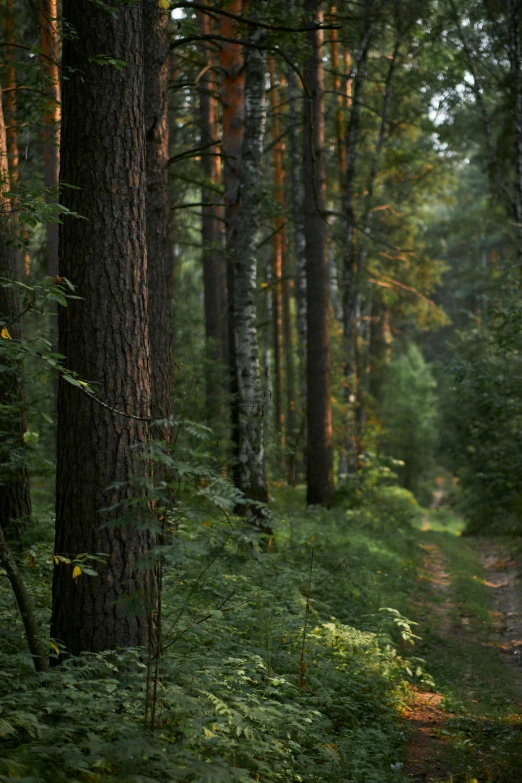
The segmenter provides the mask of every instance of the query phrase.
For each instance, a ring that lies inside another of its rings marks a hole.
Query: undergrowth
[[[400,715],[411,683],[425,677],[422,661],[412,656],[415,633],[405,616],[416,558],[412,524],[421,511],[408,492],[378,483],[356,508],[304,509],[303,488],[276,488],[273,506],[275,534],[273,547],[263,550],[238,518],[187,518],[176,534],[175,553],[164,573],[164,650],[159,673],[154,732],[145,723],[146,661],[141,649],[82,655],[42,675],[35,674],[24,644],[21,624],[5,576],[0,578],[0,781],[31,783],[122,781],[129,783],[249,781],[344,781],[348,783],[393,783],[402,780],[404,733]],[[49,626],[52,549],[50,519],[39,519],[38,547],[31,547],[24,569],[43,631]]]

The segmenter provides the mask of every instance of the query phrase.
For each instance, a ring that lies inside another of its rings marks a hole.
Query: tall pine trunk
[[[60,132],[60,95],[58,15],[57,0],[40,0],[39,12],[40,28],[41,65],[45,98],[43,113],[44,129],[43,141],[44,145],[44,187],[49,188],[56,188],[59,180],[60,163],[59,154]],[[46,227],[47,237],[47,273],[53,277],[58,274],[58,223],[47,223]],[[57,196],[57,192],[46,196],[47,200],[52,202]]]
[[[222,148],[224,155],[224,184],[226,236],[227,296],[227,311],[228,331],[231,404],[231,438],[233,446],[233,480],[237,487],[241,485],[239,462],[239,396],[234,317],[235,285],[235,261],[238,233],[239,209],[239,179],[245,118],[245,79],[243,50],[240,44],[222,42],[220,50],[220,64],[222,72],[221,94],[223,110],[223,139]],[[233,21],[225,16],[220,16],[220,35],[233,39],[236,35]],[[241,0],[230,0],[225,7],[236,15],[240,14],[245,3]]]
[[[273,346],[274,363],[273,384],[273,392],[276,433],[280,466],[284,463],[285,436],[283,361],[283,265],[284,243],[284,218],[282,212],[284,205],[284,196],[283,191],[284,177],[282,157],[283,150],[280,138],[276,85],[275,78],[275,64],[272,57],[269,61],[271,121],[274,180],[274,197],[281,211],[277,218],[272,242],[273,246],[272,253]]]
[[[15,187],[18,180],[19,152],[18,145],[17,110],[16,92],[17,88],[16,70],[14,59],[14,46],[15,42],[14,29],[15,25],[14,18],[14,0],[7,0],[6,7],[5,29],[6,51],[6,74],[5,105],[6,121],[3,128],[7,138],[7,156],[9,164],[10,187]]]
[[[362,44],[355,59],[355,73],[352,84],[352,104],[346,139],[346,180],[343,190],[343,211],[345,223],[345,238],[343,260],[342,295],[342,303],[344,354],[343,370],[344,380],[344,397],[346,412],[341,450],[341,466],[344,474],[347,469],[353,472],[356,468],[358,456],[363,448],[358,437],[356,406],[352,408],[352,401],[357,397],[359,364],[358,357],[358,343],[355,319],[357,300],[357,273],[356,242],[357,234],[355,196],[362,98],[365,80],[365,71],[369,48],[370,35],[373,28],[370,23],[364,34]]]
[[[203,147],[201,155],[202,168],[205,182],[212,187],[202,187],[202,231],[205,329],[207,348],[206,386],[207,404],[212,416],[217,413],[216,406],[222,397],[223,385],[220,378],[228,353],[226,345],[227,341],[226,318],[227,298],[226,283],[226,264],[222,246],[222,233],[220,208],[216,203],[216,195],[215,188],[220,182],[221,173],[219,144],[212,144],[219,136],[217,104],[212,67],[213,63],[212,47],[205,43],[202,47],[206,69],[199,81],[200,119],[200,140]],[[199,30],[203,36],[211,32],[210,17],[203,12],[197,11]]]
[[[0,416],[0,527],[8,539],[16,540],[31,513],[31,504],[28,475],[23,458],[24,445],[23,436],[25,429],[23,381],[18,364],[7,361],[5,370],[0,375],[0,405],[10,407]],[[11,202],[1,194],[10,190],[6,129],[0,96],[0,276],[12,280],[17,279],[17,256]],[[19,294],[16,288],[8,288],[0,285],[0,322],[1,340],[19,340],[21,336],[21,326],[19,318],[21,310]]]
[[[169,235],[170,210],[168,174],[169,144],[168,104],[169,62],[170,52],[167,34],[169,14],[158,7],[157,0],[143,0],[144,38],[144,101],[146,148],[146,216],[148,308],[149,321],[151,378],[151,407],[153,419],[167,420],[173,415],[173,373],[172,350],[171,299],[173,261]],[[171,437],[171,426],[164,424],[153,434],[169,441]]]
[[[257,248],[259,237],[261,197],[261,170],[266,113],[265,96],[265,77],[266,59],[261,47],[265,38],[265,32],[259,28],[249,31],[249,41],[252,45],[247,49],[246,60],[245,104],[245,128],[239,177],[239,212],[238,231],[235,249],[235,285],[234,312],[238,386],[239,392],[239,464],[240,486],[248,498],[258,501],[268,501],[268,491],[265,472],[263,436],[263,394],[260,372],[256,321],[257,311]]]
[[[331,407],[328,266],[326,248],[324,146],[324,78],[322,58],[323,39],[322,30],[313,30],[306,33],[311,52],[306,61],[304,74],[308,92],[304,99],[304,176],[305,198],[304,204],[306,249],[307,295],[307,375],[308,397],[307,415],[308,433],[307,462],[307,503],[329,506],[333,496],[332,429]],[[309,21],[322,21],[322,14],[319,0],[305,0],[304,7]]]
[[[298,380],[300,416],[300,420],[293,446],[294,451],[298,451],[299,441],[306,442],[306,423],[307,389],[306,366],[307,342],[307,295],[306,272],[306,246],[303,211],[304,202],[302,178],[303,168],[303,160],[298,123],[299,112],[298,107],[299,96],[296,77],[293,68],[288,69],[289,135],[290,178],[291,194],[291,206],[293,225],[293,237],[295,264],[295,276],[298,368]],[[297,453],[293,456],[297,461]]]
[[[75,187],[64,190],[63,203],[85,219],[66,217],[60,229],[60,274],[73,282],[80,298],[59,311],[60,350],[69,368],[91,383],[108,409],[61,378],[58,393],[57,490],[55,553],[73,558],[80,553],[105,553],[107,563],[98,565],[98,577],[82,575],[73,581],[70,565],[54,566],[51,636],[62,641],[70,654],[147,644],[146,609],[155,602],[154,574],[138,561],[150,548],[152,536],[145,528],[119,519],[128,510],[128,500],[141,494],[131,479],[147,470],[143,453],[148,437],[151,402],[147,294],[146,194],[143,59],[143,18],[141,6],[123,7],[115,17],[89,0],[63,0],[63,16],[72,31],[63,45],[63,114],[60,179]],[[97,62],[101,53],[126,63],[121,69]]]

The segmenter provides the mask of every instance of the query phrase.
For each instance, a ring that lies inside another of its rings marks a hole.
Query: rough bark
[[[144,40],[144,99],[146,147],[146,221],[148,302],[151,374],[151,408],[153,418],[166,421],[173,415],[173,384],[171,298],[173,261],[169,233],[170,210],[168,176],[169,142],[168,107],[169,62],[170,52],[167,34],[169,14],[158,7],[157,0],[143,0]],[[153,433],[169,441],[171,437],[171,426],[165,423]]]
[[[235,285],[235,268],[234,263],[238,233],[239,209],[239,177],[245,118],[244,93],[245,84],[244,57],[241,45],[223,41],[220,50],[220,64],[222,72],[221,94],[223,110],[223,137],[222,148],[224,155],[224,186],[226,243],[228,330],[231,406],[231,439],[233,446],[233,462],[232,475],[235,485],[240,487],[239,450],[239,398],[234,317]],[[229,17],[220,16],[220,34],[228,38],[233,38],[235,34],[235,24]],[[241,0],[230,0],[226,6],[227,10],[235,14],[240,14],[246,3]]]
[[[77,189],[64,189],[63,203],[86,219],[65,218],[60,230],[60,274],[73,282],[80,298],[59,311],[60,350],[69,368],[94,386],[98,397],[113,409],[108,411],[80,389],[60,379],[58,394],[57,490],[55,553],[71,557],[84,553],[105,553],[107,564],[97,564],[98,577],[80,576],[73,581],[70,565],[55,565],[53,583],[52,636],[62,641],[69,653],[147,644],[147,609],[155,603],[155,577],[138,561],[149,550],[153,537],[147,528],[121,516],[129,511],[127,500],[142,493],[131,479],[147,470],[143,455],[149,432],[150,404],[150,374],[147,302],[147,255],[145,221],[146,194],[143,59],[143,18],[141,6],[124,7],[115,17],[89,0],[64,0],[63,17],[77,35],[68,37],[63,46],[63,74],[61,178]],[[128,63],[122,70],[95,62],[101,52]]]
[[[16,540],[31,513],[31,503],[28,474],[22,458],[24,448],[23,435],[26,429],[24,411],[24,388],[19,366],[14,364],[0,374],[0,405],[10,406],[7,412],[2,414],[0,422],[0,461],[1,467],[0,506],[0,525],[8,539]],[[10,189],[6,128],[0,100],[0,276],[12,280],[17,279],[17,256],[11,202],[1,194]],[[7,288],[0,285],[0,319],[7,327],[8,335],[0,339],[21,340],[21,326],[19,318],[21,309],[18,291],[14,288]]]
[[[312,504],[330,505],[333,494],[331,397],[330,392],[330,358],[328,268],[326,249],[326,227],[324,213],[325,190],[324,153],[324,78],[322,58],[323,38],[321,29],[307,32],[310,54],[306,61],[304,74],[309,93],[304,100],[304,177],[305,199],[304,203],[306,251],[307,295],[307,370],[308,402],[307,411],[308,437],[307,460],[307,503]],[[322,14],[318,0],[305,0],[304,8],[308,18],[321,22]]]
[[[25,586],[24,581],[16,560],[7,543],[0,525],[0,563],[5,570],[10,583],[21,615],[30,652],[33,658],[34,666],[37,672],[47,671],[48,666],[45,648],[40,638],[33,604]]]
[[[245,108],[245,128],[239,177],[239,216],[235,252],[235,287],[234,312],[238,387],[239,391],[239,462],[240,486],[247,497],[257,501],[268,501],[268,494],[265,471],[263,437],[263,394],[260,373],[256,320],[257,312],[257,246],[259,237],[261,186],[261,170],[266,113],[265,96],[265,79],[266,57],[261,49],[250,47],[246,55]],[[249,41],[260,47],[265,39],[265,30],[255,29],[249,32]]]
[[[44,188],[54,188],[58,185],[60,166],[59,154],[60,132],[60,113],[59,38],[57,19],[58,15],[57,0],[40,0],[39,10],[40,16],[40,31],[41,65],[45,98],[43,109],[44,130],[43,134],[44,172]],[[47,223],[46,227],[47,237],[47,271],[50,276],[58,275],[58,224]],[[54,193],[45,195],[48,201],[55,201],[58,194]]]
[[[223,384],[219,380],[228,354],[227,345],[227,332],[223,327],[226,322],[227,302],[226,277],[226,264],[222,246],[222,228],[220,208],[216,203],[216,190],[202,187],[202,231],[205,329],[208,361],[206,385],[207,405],[211,414],[217,414],[216,405],[222,397]],[[215,187],[220,181],[221,173],[219,144],[210,146],[218,137],[219,133],[215,87],[212,68],[213,62],[213,49],[209,44],[204,43],[201,48],[204,55],[204,64],[205,70],[199,81],[200,141],[205,147],[201,159],[202,168],[205,182]],[[197,12],[198,25],[203,36],[211,33],[210,17],[205,13]]]
[[[275,222],[275,228],[272,240],[272,277],[273,353],[274,357],[273,392],[275,419],[280,465],[284,463],[285,431],[283,364],[283,264],[284,242],[284,219],[283,215],[284,201],[283,187],[284,183],[284,176],[282,156],[283,152],[283,145],[280,135],[275,74],[275,61],[270,57],[269,63],[271,122],[274,183],[274,196],[280,211]]]

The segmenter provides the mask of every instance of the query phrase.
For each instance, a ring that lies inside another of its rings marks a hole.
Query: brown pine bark
[[[283,366],[283,264],[284,242],[284,218],[282,213],[284,206],[284,175],[282,158],[283,154],[283,146],[280,138],[275,71],[275,61],[270,57],[269,64],[271,121],[274,176],[274,196],[280,210],[276,220],[272,244],[272,273],[273,279],[272,292],[273,340],[274,369],[273,376],[273,391],[275,422],[280,463],[284,464],[285,432]]]
[[[240,487],[239,452],[239,391],[237,377],[237,355],[235,341],[234,308],[235,292],[235,275],[234,262],[237,243],[239,220],[239,179],[245,119],[244,91],[245,87],[244,58],[242,46],[238,44],[223,42],[220,49],[220,64],[222,72],[221,94],[223,110],[223,135],[222,150],[224,154],[224,186],[226,243],[228,330],[231,406],[231,438],[233,446],[233,479],[236,485]],[[236,35],[234,22],[226,16],[220,16],[220,34],[231,39]],[[225,8],[236,15],[247,9],[245,0],[230,0]]]
[[[22,459],[24,447],[23,434],[26,430],[24,412],[24,389],[20,369],[16,364],[7,362],[7,370],[0,374],[0,405],[12,406],[9,412],[2,414],[0,423],[0,526],[8,539],[15,540],[19,537],[21,530],[31,513],[31,503],[28,474]],[[17,276],[17,256],[11,203],[1,193],[10,190],[6,130],[1,101],[0,99],[0,277],[16,280]],[[21,307],[17,289],[0,286],[0,329],[5,327],[7,331],[0,339],[17,341],[21,338],[21,326],[19,318]],[[19,466],[13,459],[17,454],[20,458]]]
[[[16,91],[17,84],[13,45],[15,41],[14,30],[14,0],[7,0],[6,9],[5,28],[7,72],[5,95],[6,126],[4,130],[7,136],[7,155],[9,163],[9,174],[11,187],[15,187],[18,180],[19,155],[18,144],[17,112]]]
[[[169,144],[168,105],[169,65],[170,49],[167,35],[169,14],[158,7],[157,0],[143,0],[144,40],[144,97],[146,152],[146,223],[148,304],[151,368],[151,410],[154,419],[167,420],[173,416],[173,380],[171,298],[173,262],[169,233],[170,210],[168,174]],[[172,429],[166,422],[154,434],[170,442]]]
[[[59,146],[60,142],[60,91],[58,13],[57,0],[40,0],[39,10],[40,28],[41,66],[45,99],[43,113],[44,131],[43,136],[44,150],[44,187],[49,188],[54,188],[58,185],[60,168]],[[47,223],[46,227],[47,235],[47,271],[49,275],[54,277],[58,272],[58,224]],[[55,200],[50,193],[46,197],[49,202]]]
[[[321,30],[311,30],[306,35],[311,52],[306,61],[304,74],[308,92],[304,99],[304,176],[305,198],[304,202],[306,249],[307,295],[307,374],[308,396],[307,416],[308,434],[307,463],[307,503],[312,504],[330,505],[333,494],[332,441],[329,320],[328,264],[326,250],[324,149],[324,76],[322,59],[323,35]],[[322,21],[320,0],[305,0],[304,9],[309,20]]]
[[[333,89],[336,94],[335,129],[339,170],[339,179],[341,197],[344,192],[346,173],[346,148],[344,140],[344,115],[345,101],[341,91],[341,81],[339,47],[338,30],[334,28],[330,31],[331,51],[331,60],[333,75]],[[336,7],[333,3],[330,7],[330,24],[336,24]],[[343,56],[343,65],[346,64]]]
[[[144,475],[146,468],[143,452],[148,439],[151,398],[147,301],[147,250],[145,220],[146,197],[143,56],[143,17],[141,7],[126,6],[115,17],[89,0],[63,0],[63,18],[76,33],[63,42],[63,113],[61,157],[63,180],[77,189],[65,189],[62,203],[86,219],[65,218],[60,230],[60,274],[73,282],[80,298],[59,311],[60,350],[69,368],[91,383],[110,411],[76,387],[60,379],[58,396],[57,489],[55,553],[73,557],[80,553],[105,553],[106,565],[98,564],[99,577],[80,576],[73,581],[70,567],[61,563],[54,568],[51,635],[64,643],[69,653],[145,645],[147,641],[146,609],[155,604],[155,575],[138,562],[151,546],[152,533],[122,515],[130,512],[127,501],[142,494],[131,478]],[[101,52],[128,63],[122,70],[95,62]]]
[[[222,246],[222,228],[220,207],[216,203],[216,190],[202,187],[202,230],[205,330],[207,346],[207,405],[213,415],[218,412],[216,406],[222,396],[222,385],[220,377],[228,352],[226,344],[228,332],[223,328],[226,321],[227,298],[226,283],[226,264]],[[215,84],[212,68],[214,64],[212,47],[207,44],[202,44],[205,66],[205,70],[199,81],[200,119],[200,142],[206,147],[202,152],[201,160],[204,179],[207,183],[215,186],[219,184],[221,176],[220,149],[219,144],[211,145],[219,136],[217,103],[215,93]],[[208,35],[211,31],[210,18],[207,14],[197,11],[198,26],[202,35]]]

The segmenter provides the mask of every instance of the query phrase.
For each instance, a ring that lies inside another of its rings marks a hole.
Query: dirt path
[[[427,783],[446,779],[451,772],[448,768],[444,743],[440,733],[450,715],[441,709],[444,698],[443,694],[416,688],[413,694],[413,702],[404,714],[408,727],[408,758],[404,771],[408,779],[417,783]],[[449,629],[449,610],[451,606],[449,589],[451,582],[440,547],[434,544],[421,544],[424,554],[422,567],[418,579],[429,582],[431,588],[443,601],[430,603],[429,610],[438,615],[442,632],[447,633]],[[422,528],[427,529],[427,519]]]
[[[506,665],[510,667],[514,696],[522,707],[522,562],[518,562],[505,547],[494,542],[486,540],[480,541],[477,548],[481,556],[487,577],[486,586],[490,588],[495,622],[495,634],[490,641],[503,655]]]
[[[469,700],[479,705],[481,697],[481,671],[477,670],[469,653],[471,645],[480,656],[482,649],[499,667],[505,666],[512,692],[513,710],[522,713],[522,560],[519,564],[505,547],[493,541],[483,539],[471,544],[483,563],[485,577],[484,584],[488,591],[485,597],[490,603],[493,623],[481,623],[475,618],[469,617],[460,605],[456,606],[451,567],[440,546],[430,540],[420,545],[423,551],[423,563],[419,573],[419,581],[429,588],[418,600],[419,616],[432,617],[436,625],[440,648],[432,651],[433,656],[446,656],[451,646],[453,656],[461,657],[461,679]],[[474,780],[482,782],[482,778],[469,777],[455,766],[455,755],[450,752],[451,731],[446,730],[458,716],[444,708],[444,693],[419,689],[413,692],[412,704],[404,714],[408,727],[408,759],[404,769],[408,781],[419,783]],[[483,780],[495,783],[505,778],[494,773]],[[484,763],[484,751],[477,751],[477,759]],[[462,548],[470,548],[470,542],[462,540]]]

